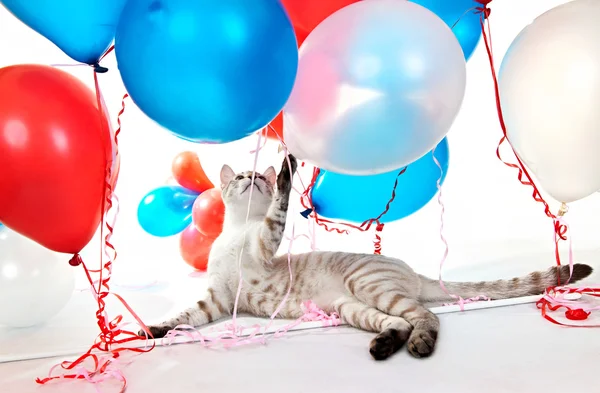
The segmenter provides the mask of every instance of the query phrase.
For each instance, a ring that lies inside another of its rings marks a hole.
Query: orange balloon
[[[215,238],[207,236],[197,231],[194,225],[192,224],[183,231],[180,236],[180,253],[184,261],[193,268],[199,271],[206,271],[207,269],[209,253]]]
[[[173,176],[178,183],[180,185],[188,189],[201,193],[214,187],[213,183],[207,177],[201,165],[199,158],[195,152],[186,151],[177,155],[173,161],[172,166],[172,170]]]
[[[224,203],[222,199],[221,191],[215,188],[213,188],[204,192],[195,200],[192,211],[192,218],[195,228],[200,232],[210,237],[217,237],[222,231],[224,219],[225,209]]]

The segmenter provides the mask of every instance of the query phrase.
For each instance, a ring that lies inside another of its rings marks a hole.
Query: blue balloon
[[[479,43],[481,36],[480,14],[475,8],[483,6],[475,0],[409,0],[412,2],[420,5],[430,10],[440,17],[452,30],[456,36],[462,48],[466,60],[469,59]]]
[[[177,234],[184,230],[192,221],[192,211],[193,205],[199,193],[193,191],[180,186],[163,186],[153,190],[143,198],[138,207],[138,221],[143,229],[150,234],[159,237],[165,237]]]
[[[79,62],[93,65],[109,47],[114,39],[116,27],[123,8],[128,0],[0,0],[0,4],[4,5],[11,13],[31,28],[51,41],[70,57]]]
[[[390,199],[394,184],[397,178],[396,196],[389,210],[381,219],[382,224],[398,220],[408,216],[424,207],[437,193],[437,181],[440,177],[440,170],[434,161],[431,151],[418,160],[408,165],[406,172],[399,176],[400,169],[377,175],[366,176],[346,175],[325,171],[321,171],[312,190],[312,200],[316,212],[323,217],[358,223],[377,217],[385,210],[386,205]],[[445,138],[436,146],[435,155],[442,168],[442,184],[447,174],[449,159],[449,151],[447,139]]]
[[[125,7],[116,32],[115,45],[117,61],[124,84],[132,99],[145,114],[182,139],[202,143],[225,143],[243,138],[266,126],[281,110],[289,97],[295,80],[298,62],[298,48],[293,27],[280,1],[272,0],[130,0]]]

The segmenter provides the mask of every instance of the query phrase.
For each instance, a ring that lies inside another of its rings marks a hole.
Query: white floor
[[[430,359],[413,359],[404,350],[386,362],[373,362],[368,352],[368,344],[373,335],[345,327],[309,330],[289,333],[282,338],[271,340],[266,346],[255,345],[226,350],[205,348],[197,344],[158,347],[150,353],[134,357],[131,364],[123,368],[130,393],[179,392],[261,392],[294,393],[298,392],[433,393],[537,393],[572,392],[596,386],[600,380],[597,376],[597,355],[600,351],[600,335],[596,329],[562,328],[544,320],[533,303],[515,306],[440,315],[442,327],[436,352]],[[51,366],[87,348],[97,333],[93,313],[94,306],[89,292],[76,293],[62,313],[42,327],[18,330],[0,329],[0,391],[4,393],[53,392],[95,392],[95,388],[84,382],[63,381],[40,387],[34,382],[35,378],[45,376]],[[119,291],[148,323],[160,319],[180,306],[181,294],[199,286],[204,280],[189,278],[186,285],[158,286],[141,292]],[[472,268],[449,273],[448,277],[465,279],[490,278],[489,264],[484,275]],[[541,265],[531,260],[526,266],[519,266],[512,274],[521,274]],[[119,392],[119,385],[108,382],[102,385],[102,393]],[[593,252],[586,261],[600,271]],[[588,283],[600,283],[597,271]],[[504,277],[511,277],[511,272],[495,272]],[[44,359],[12,361],[17,358],[40,358]],[[240,320],[243,325],[251,324],[251,320]],[[61,357],[45,357],[60,353]]]

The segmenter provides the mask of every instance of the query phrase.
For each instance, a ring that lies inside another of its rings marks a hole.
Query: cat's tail
[[[565,284],[571,275],[570,283],[574,283],[588,277],[593,271],[591,266],[584,264],[574,264],[572,276],[568,265],[557,267],[552,267],[545,271],[539,271],[533,272],[526,276],[505,280],[474,282],[444,282],[444,285],[449,293],[465,299],[483,295],[493,300],[519,297],[533,295],[541,295],[549,287],[557,284],[557,273],[560,272],[560,284]],[[456,299],[449,296],[440,286],[439,281],[419,275],[422,285],[419,300],[423,302],[450,302]]]

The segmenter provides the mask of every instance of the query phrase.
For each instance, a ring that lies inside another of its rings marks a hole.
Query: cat
[[[380,255],[342,252],[310,252],[291,256],[292,271],[295,278],[289,298],[279,314],[280,318],[295,319],[304,315],[300,304],[309,299],[327,313],[336,312],[344,322],[356,328],[377,333],[368,349],[375,360],[387,359],[405,344],[410,354],[419,359],[433,354],[440,325],[438,318],[423,305],[428,302],[454,302],[440,287],[438,281],[417,274],[406,264],[400,260]],[[284,161],[278,176],[272,166],[262,173],[245,172],[237,174],[226,164],[222,168],[220,178],[225,211],[223,231],[215,241],[210,252],[208,266],[208,289],[194,305],[177,316],[160,324],[148,327],[154,338],[160,338],[178,325],[184,324],[198,327],[231,315],[239,281],[238,259],[243,245],[242,270],[245,279],[238,306],[239,311],[260,317],[269,317],[280,303],[289,285],[288,257],[275,255],[281,243],[285,227],[293,176],[297,168],[297,160],[291,155]],[[448,292],[468,298],[484,294],[493,300],[540,294],[548,287],[556,284],[558,273],[563,284],[570,277],[568,265],[509,280],[473,283],[445,282]],[[575,264],[570,282],[578,281],[592,274],[592,268],[584,264]],[[248,211],[249,194],[252,189],[252,203]],[[145,336],[144,331],[139,331],[139,336]]]

